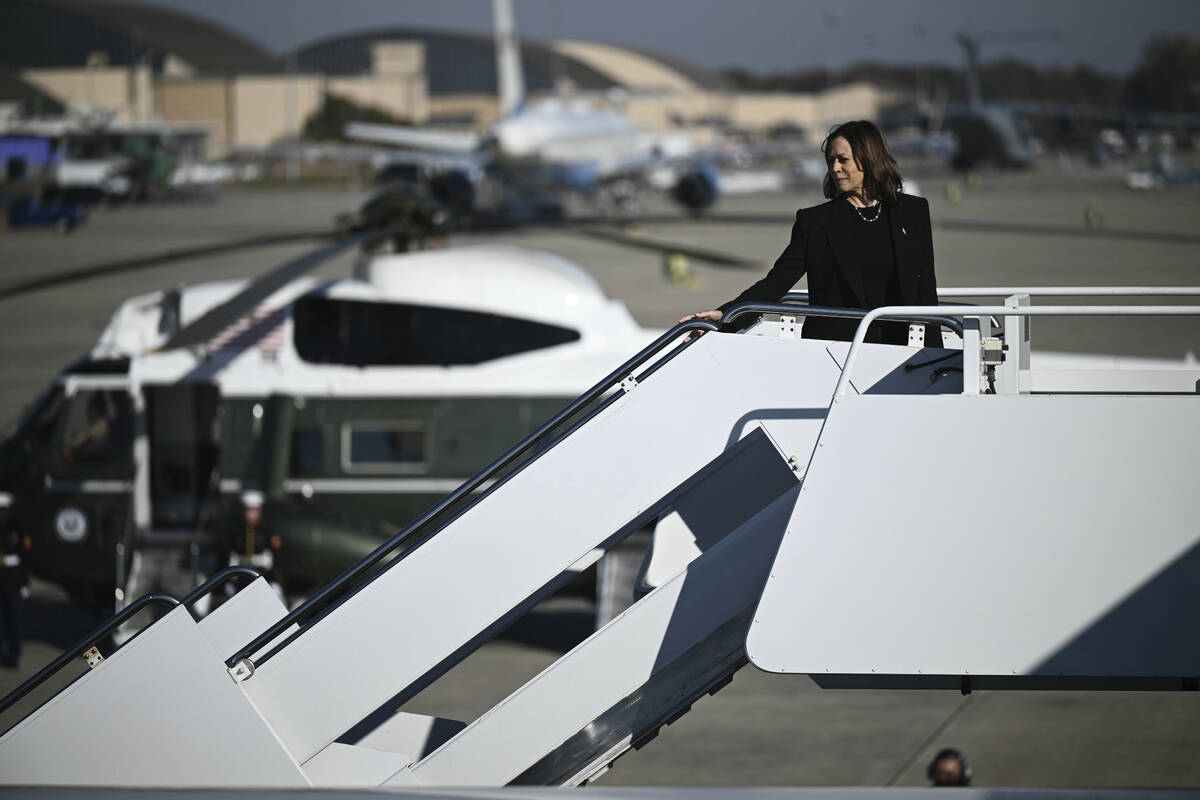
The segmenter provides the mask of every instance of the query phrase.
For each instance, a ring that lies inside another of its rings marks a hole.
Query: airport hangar
[[[123,2],[66,0],[9,0],[4,7],[0,46],[9,62],[0,66],[0,105],[20,105],[45,112],[57,106],[98,111],[121,123],[161,121],[209,126],[208,157],[221,157],[240,150],[257,150],[295,135],[328,93],[380,109],[412,123],[484,128],[499,116],[492,36],[399,27],[345,34],[306,44],[293,53],[277,55],[217,24],[164,8]],[[840,118],[874,118],[882,106],[895,100],[890,93],[867,84],[847,84],[816,94],[732,92],[718,76],[675,58],[609,45],[579,41],[523,42],[521,51],[527,89],[535,100],[561,90],[619,104],[637,125],[658,130],[716,118],[748,131],[761,131],[779,123],[793,123],[819,133]]]

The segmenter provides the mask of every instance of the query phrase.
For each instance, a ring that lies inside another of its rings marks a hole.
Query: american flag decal
[[[208,356],[220,353],[233,354],[254,348],[264,353],[277,354],[283,349],[285,340],[285,325],[287,318],[287,306],[268,311],[260,306],[248,314],[240,318],[207,343],[205,351]]]

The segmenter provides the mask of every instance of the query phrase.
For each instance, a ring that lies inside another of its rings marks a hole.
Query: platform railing
[[[977,297],[1004,297],[1016,294],[1027,294],[1033,297],[1088,297],[1111,296],[1145,297],[1200,296],[1200,287],[1123,286],[1088,287],[1074,286],[1026,286],[1022,287],[950,287],[937,290],[938,298]]]
[[[856,331],[840,377],[833,396],[834,401],[845,396],[851,373],[871,324],[882,319],[907,319],[911,321],[924,321],[928,315],[938,314],[964,318],[1052,316],[1200,316],[1200,306],[1144,306],[1134,305],[1112,306],[964,306],[889,306],[872,309],[864,315]]]
[[[1076,286],[1013,286],[1009,287],[947,287],[937,289],[938,298],[985,297],[1004,297],[1026,293],[1032,297],[1087,297],[1110,296],[1149,297],[1183,297],[1200,296],[1200,287],[1124,286],[1090,287]],[[799,290],[786,293],[782,301],[787,303],[808,302],[810,294],[806,291]]]

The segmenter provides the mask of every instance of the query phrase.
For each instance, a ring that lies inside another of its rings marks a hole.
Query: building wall
[[[631,94],[625,104],[625,111],[635,123],[651,129],[668,128],[679,119],[690,120],[702,117],[724,116],[735,126],[753,131],[764,130],[781,123],[796,123],[822,133],[836,123],[847,119],[874,118],[891,98],[889,94],[864,83],[840,87],[818,94],[771,93],[767,94],[726,92],[703,88],[669,66],[623,48],[586,42],[560,41],[553,44],[554,50],[584,62],[631,90]]]
[[[314,74],[238,76],[227,81],[174,79],[162,82],[163,116],[168,121],[210,122],[218,132],[212,147],[213,153],[219,155],[234,149],[263,147],[299,135],[306,119],[320,108],[326,92],[342,96],[356,103],[377,107],[403,119],[422,124],[429,116],[428,81],[424,71],[425,53],[423,42],[377,42],[372,51],[373,71],[371,76],[332,78]]]
[[[174,123],[183,122],[209,124],[211,132],[207,145],[206,155],[211,158],[223,156],[236,144],[230,116],[230,90],[229,81],[222,79],[205,80],[162,80],[155,87],[156,102],[163,120]]]
[[[378,107],[402,119],[423,123],[429,118],[430,104],[424,75],[404,76],[370,76],[332,79],[310,74],[297,75],[243,76],[227,79],[175,79],[159,81],[156,91],[161,114],[164,121],[208,123],[214,127],[209,153],[216,158],[234,149],[263,147],[298,134],[307,118],[320,108],[326,91],[359,103]]]
[[[415,41],[377,41],[371,46],[372,73],[379,76],[410,77],[423,75],[425,70],[425,47],[423,42]]]
[[[754,132],[764,131],[780,123],[795,123],[810,129],[819,140],[832,125],[851,119],[876,119],[882,108],[894,100],[894,94],[867,84],[854,84],[815,94],[713,92],[709,91],[684,92],[654,97],[631,97],[626,106],[626,112],[636,124],[653,129],[664,129],[674,124],[677,119],[692,120],[702,117],[725,117],[735,126]]]
[[[552,49],[565,55],[583,62],[593,69],[608,76],[617,83],[633,91],[651,91],[692,92],[701,88],[681,73],[647,57],[624,48],[583,41],[559,41],[552,44]]]
[[[329,77],[325,86],[329,92],[351,100],[358,104],[376,107],[404,120],[419,124],[425,122],[429,116],[428,78],[425,72],[425,44],[417,41],[379,41],[371,46],[372,72],[370,76],[352,77]]]
[[[859,119],[877,119],[883,108],[897,101],[901,97],[898,93],[866,83],[856,83],[837,87],[813,96],[814,107],[811,127],[821,133],[821,139],[832,126],[845,121]]]
[[[110,67],[101,62],[82,68],[24,70],[20,77],[67,105],[113,110],[116,122],[142,122],[160,118],[168,122],[205,123],[212,127],[209,155],[218,157],[233,149],[263,147],[297,134],[308,116],[318,109],[326,91],[388,111],[395,116],[421,125],[433,117],[474,118],[476,130],[485,128],[498,120],[498,100],[492,95],[429,96],[423,42],[379,42],[372,48],[372,75],[329,79],[315,74],[283,75],[245,75],[227,79],[190,77],[190,66],[179,61],[155,82],[149,67]],[[637,126],[662,131],[703,117],[722,117],[747,130],[760,131],[783,122],[795,123],[810,129],[818,140],[831,125],[848,119],[876,118],[883,106],[892,101],[892,95],[867,84],[844,85],[816,95],[742,94],[702,89],[674,71],[647,58],[602,45],[558,43],[558,50],[607,70],[633,90],[620,105]]]
[[[113,111],[115,122],[145,122],[153,119],[155,115],[152,73],[148,66],[126,67],[111,67],[98,65],[80,68],[31,69],[20,72],[22,79],[68,106]]]
[[[796,123],[808,127],[816,123],[823,114],[821,110],[822,102],[819,98],[811,95],[798,95],[782,93],[756,94],[731,94],[727,103],[727,113],[737,126],[752,130],[764,130],[781,123]]]
[[[419,76],[374,76],[350,78],[329,78],[326,84],[328,92],[348,99],[358,104],[376,107],[389,113],[398,118],[420,124],[428,120],[430,112],[430,100],[427,93],[427,82],[423,74]]]
[[[679,122],[716,114],[726,114],[728,107],[728,99],[724,94],[703,90],[694,90],[666,94],[659,96],[631,96],[623,107],[624,111],[636,125],[654,130],[661,130],[678,126]]]
[[[430,97],[428,102],[429,116],[443,117],[460,116],[474,118],[476,129],[482,129],[494,123],[499,117],[499,101],[495,95],[446,95]]]
[[[323,78],[313,75],[238,77],[231,81],[230,111],[233,147],[263,147],[298,134],[306,118],[319,109],[323,99]]]
[[[323,79],[315,75],[243,76],[226,79],[176,79],[160,81],[157,91],[162,118],[168,122],[204,123],[212,126],[212,136],[208,148],[209,157],[221,157],[232,150],[264,147],[298,134],[308,116],[319,108],[323,95]]]

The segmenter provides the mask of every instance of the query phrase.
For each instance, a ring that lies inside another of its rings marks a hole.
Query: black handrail
[[[247,566],[238,565],[228,567],[215,574],[204,583],[199,586],[179,601],[183,605],[190,608],[190,606],[212,591],[216,587],[236,577],[245,577],[252,581],[262,576],[260,572]]]
[[[335,579],[304,603],[279,620],[229,657],[225,663],[231,668],[240,662],[247,662],[251,672],[305,631],[301,628],[256,661],[248,657],[271,642],[293,625],[303,625],[340,600],[348,585],[357,580],[453,505],[473,492],[498,472],[509,465],[548,435],[567,419],[598,398],[667,345],[690,331],[710,332],[719,330],[719,325],[703,320],[696,319],[676,325],[565,407],[553,417],[452,492]],[[778,313],[862,319],[867,310],[809,306],[790,306],[768,303],[742,303],[731,308],[721,320],[726,321],[747,313]],[[917,320],[946,325],[961,335],[963,327],[957,319],[930,316]],[[644,378],[660,367],[665,360],[657,363],[640,378]]]
[[[179,605],[189,607],[222,583],[236,577],[246,577],[252,580],[262,576],[256,570],[243,566],[231,566],[214,575],[207,581],[180,600],[166,594],[148,594],[134,601],[78,642],[0,701],[0,714],[43,682],[106,634],[127,620],[147,605],[158,602],[174,607]]]
[[[230,668],[241,661],[249,661],[251,667],[266,662],[284,642],[255,662],[247,658],[294,624],[303,624],[334,603],[346,586],[361,577],[448,508],[473,492],[498,472],[511,464],[560,425],[621,381],[664,347],[690,331],[717,331],[719,326],[705,320],[692,320],[673,327],[561,410],[553,417],[417,518],[310,598],[227,659],[225,664]]]
[[[148,605],[155,603],[164,603],[172,608],[182,605],[180,601],[169,595],[153,593],[138,598],[65,651],[57,658],[0,700],[0,714],[5,711],[22,698],[41,684],[69,662],[82,654],[99,639],[109,633]]]
[[[809,303],[809,292],[805,291],[788,291],[783,297],[780,302],[785,303]],[[938,305],[953,306],[974,306],[979,304],[973,303],[965,303],[957,301],[942,300],[939,296]],[[951,295],[952,297],[959,295]]]
[[[792,305],[781,303],[765,303],[747,302],[737,304],[728,309],[721,319],[722,323],[732,322],[736,318],[752,313],[768,313],[798,316],[810,316],[861,319],[865,317],[869,310],[813,306]],[[962,323],[958,320],[950,317],[919,315],[887,315],[878,319],[896,320],[936,324],[950,328],[961,337],[963,332]]]

